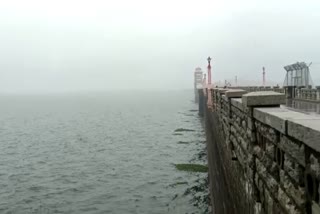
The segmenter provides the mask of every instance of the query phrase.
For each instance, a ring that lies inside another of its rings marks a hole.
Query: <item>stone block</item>
[[[241,98],[243,94],[244,94],[248,93],[244,90],[238,89],[239,90],[233,89],[231,90],[229,90],[225,92],[226,97],[229,98]]]
[[[219,95],[220,94],[225,94],[226,91],[228,91],[228,89],[220,88],[218,90]]]
[[[280,143],[279,145],[282,150],[283,150],[298,162],[300,165],[305,166],[305,145],[298,142],[296,142],[290,139],[286,136],[285,135],[281,135],[280,139]]]
[[[264,106],[280,106],[281,104],[285,104],[285,94],[283,94],[271,91],[261,91],[259,92],[251,92],[243,95],[242,98],[243,105],[247,107]]]
[[[288,213],[293,214],[301,214],[301,212],[297,207],[296,205],[292,200],[285,192],[283,189],[279,188],[278,195],[276,196],[281,206],[286,209]]]
[[[284,154],[284,159],[283,168],[288,174],[291,178],[291,179],[295,181],[296,184],[299,184],[299,180],[300,181],[303,179],[304,175],[302,171],[302,167],[296,162],[295,161],[295,160],[285,153]]]
[[[283,187],[286,194],[290,196],[298,207],[303,207],[305,204],[306,200],[305,195],[305,191],[303,187],[300,187],[293,184],[290,179],[282,169],[280,172],[280,180],[281,184]]]
[[[264,213],[268,214],[272,214],[274,213],[273,211],[273,207],[274,201],[270,195],[270,194],[266,188],[264,191],[265,197],[264,195],[265,199],[265,200],[266,207],[265,205],[266,212]]]
[[[313,201],[312,204],[312,213],[318,214],[319,212],[320,214],[320,207],[318,203],[317,205],[317,203]]]
[[[314,173],[318,180],[320,177],[320,165],[318,157],[313,154],[311,154],[309,158],[310,164],[310,170]]]
[[[289,119],[288,122],[288,135],[302,142],[318,152],[320,152],[320,117],[318,116],[313,116],[315,117],[310,117],[307,119]]]

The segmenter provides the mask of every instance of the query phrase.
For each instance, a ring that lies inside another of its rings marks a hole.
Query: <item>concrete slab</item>
[[[231,98],[231,105],[232,105],[243,111],[243,107],[242,100],[241,98]]]
[[[251,92],[243,95],[242,98],[243,105],[247,107],[264,106],[276,106],[281,104],[285,104],[285,94],[283,94],[271,91],[260,91],[258,92]]]
[[[226,91],[228,91],[228,89],[220,88],[218,89],[218,93],[223,94],[225,94]]]
[[[226,91],[225,94],[227,98],[241,98],[243,94],[246,94],[247,92],[247,91],[239,89],[233,89]]]
[[[254,108],[253,115],[255,119],[272,127],[280,132],[284,134],[287,134],[287,125],[286,121],[290,119],[312,119],[313,117],[309,115],[302,113],[279,107],[267,107],[263,108],[259,107],[261,108]]]
[[[312,119],[289,119],[287,123],[288,123],[288,135],[302,142],[318,152],[320,152],[320,118],[318,117],[312,117]]]

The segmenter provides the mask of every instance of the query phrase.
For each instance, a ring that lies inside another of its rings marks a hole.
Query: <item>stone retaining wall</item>
[[[293,213],[320,213],[319,197],[320,165],[320,118],[293,111],[280,107],[285,101],[285,95],[271,91],[267,92],[256,92],[246,93],[248,91],[216,88],[212,90],[213,111],[206,108],[205,113],[208,153],[209,173],[212,197],[215,213]]]

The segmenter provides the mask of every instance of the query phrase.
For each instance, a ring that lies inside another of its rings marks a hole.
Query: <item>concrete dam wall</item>
[[[208,93],[208,89],[199,89],[199,113],[204,116],[206,127],[209,174],[211,198],[215,214],[223,214],[242,213],[246,214],[257,213],[304,213],[311,214],[320,213],[319,197],[320,165],[320,117],[309,115],[284,108],[279,105],[285,103],[285,94],[270,91],[262,92],[249,92],[242,90],[214,88]]]

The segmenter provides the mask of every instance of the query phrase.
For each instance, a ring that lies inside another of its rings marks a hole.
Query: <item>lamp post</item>
[[[210,65],[211,61],[211,57],[210,56],[207,58],[208,64],[207,68],[208,70],[208,84],[207,88],[208,92],[207,94],[208,94],[207,98],[208,96],[207,103],[208,109],[212,111],[213,110],[213,106],[211,94],[211,63]]]
[[[208,70],[208,85],[211,86],[211,63],[210,65],[211,61],[211,57],[210,56],[207,58],[208,64],[207,68]]]

